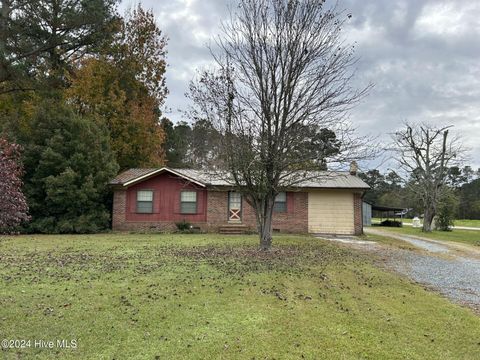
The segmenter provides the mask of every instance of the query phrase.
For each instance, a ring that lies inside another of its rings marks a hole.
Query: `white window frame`
[[[137,190],[136,195],[136,211],[137,213],[146,214],[153,213],[153,207],[154,191],[149,189],[144,189],[140,190]],[[146,203],[150,203],[150,210],[140,209],[139,204],[148,204]],[[149,200],[145,200],[147,197],[140,199],[142,195],[147,195],[145,194],[150,194],[149,198],[151,199]]]
[[[197,191],[191,190],[182,190],[180,194],[180,213],[183,214],[197,214],[198,198]],[[183,206],[184,204],[188,206],[189,205],[194,204],[194,210],[189,209],[185,209]],[[190,199],[184,199],[184,195],[192,195],[193,193],[194,200]]]
[[[276,195],[274,205],[274,212],[280,213],[284,213],[287,212],[287,192],[280,192]],[[284,196],[284,200],[279,201],[278,198],[281,197],[282,194]]]

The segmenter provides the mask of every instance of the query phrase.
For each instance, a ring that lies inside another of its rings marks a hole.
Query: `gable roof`
[[[118,175],[108,183],[111,185],[124,185],[125,183],[130,181],[144,176],[158,169],[154,168],[132,168],[118,174]]]
[[[144,169],[140,168],[135,168],[127,170],[119,174],[113,179],[108,183],[111,185],[116,185],[129,186],[147,179],[155,175],[162,173],[167,172],[185,179],[186,180],[194,183],[200,186],[205,187],[207,184],[203,182],[194,175],[196,174],[190,174],[190,176],[186,173],[185,169],[181,169],[181,173],[178,169],[173,169],[165,167],[161,168],[149,168]]]
[[[135,168],[124,171],[111,180],[109,184],[127,187],[161,173],[167,172],[203,187],[212,186],[232,186],[232,183],[223,178],[203,170],[185,169],[176,169],[165,167],[161,168]],[[305,173],[306,180],[298,182],[295,188],[307,188],[346,189],[369,189],[368,185],[358,177],[347,172],[320,171]]]

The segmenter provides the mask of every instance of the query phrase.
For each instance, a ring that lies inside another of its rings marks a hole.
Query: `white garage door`
[[[354,234],[354,196],[351,191],[339,190],[319,190],[309,192],[308,197],[308,227],[310,233],[343,234]]]

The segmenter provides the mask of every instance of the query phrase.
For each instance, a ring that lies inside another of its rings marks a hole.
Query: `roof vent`
[[[351,175],[357,175],[358,167],[358,165],[356,161],[352,161],[350,164],[350,169],[349,171]]]

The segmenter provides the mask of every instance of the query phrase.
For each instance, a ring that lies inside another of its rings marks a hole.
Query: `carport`
[[[374,215],[374,217],[379,217],[381,222],[385,219],[386,220],[392,219],[395,221],[398,217],[401,219],[403,218],[402,215],[399,216],[395,214],[399,213],[403,213],[405,210],[405,208],[395,207],[386,206],[372,205],[372,211]]]

